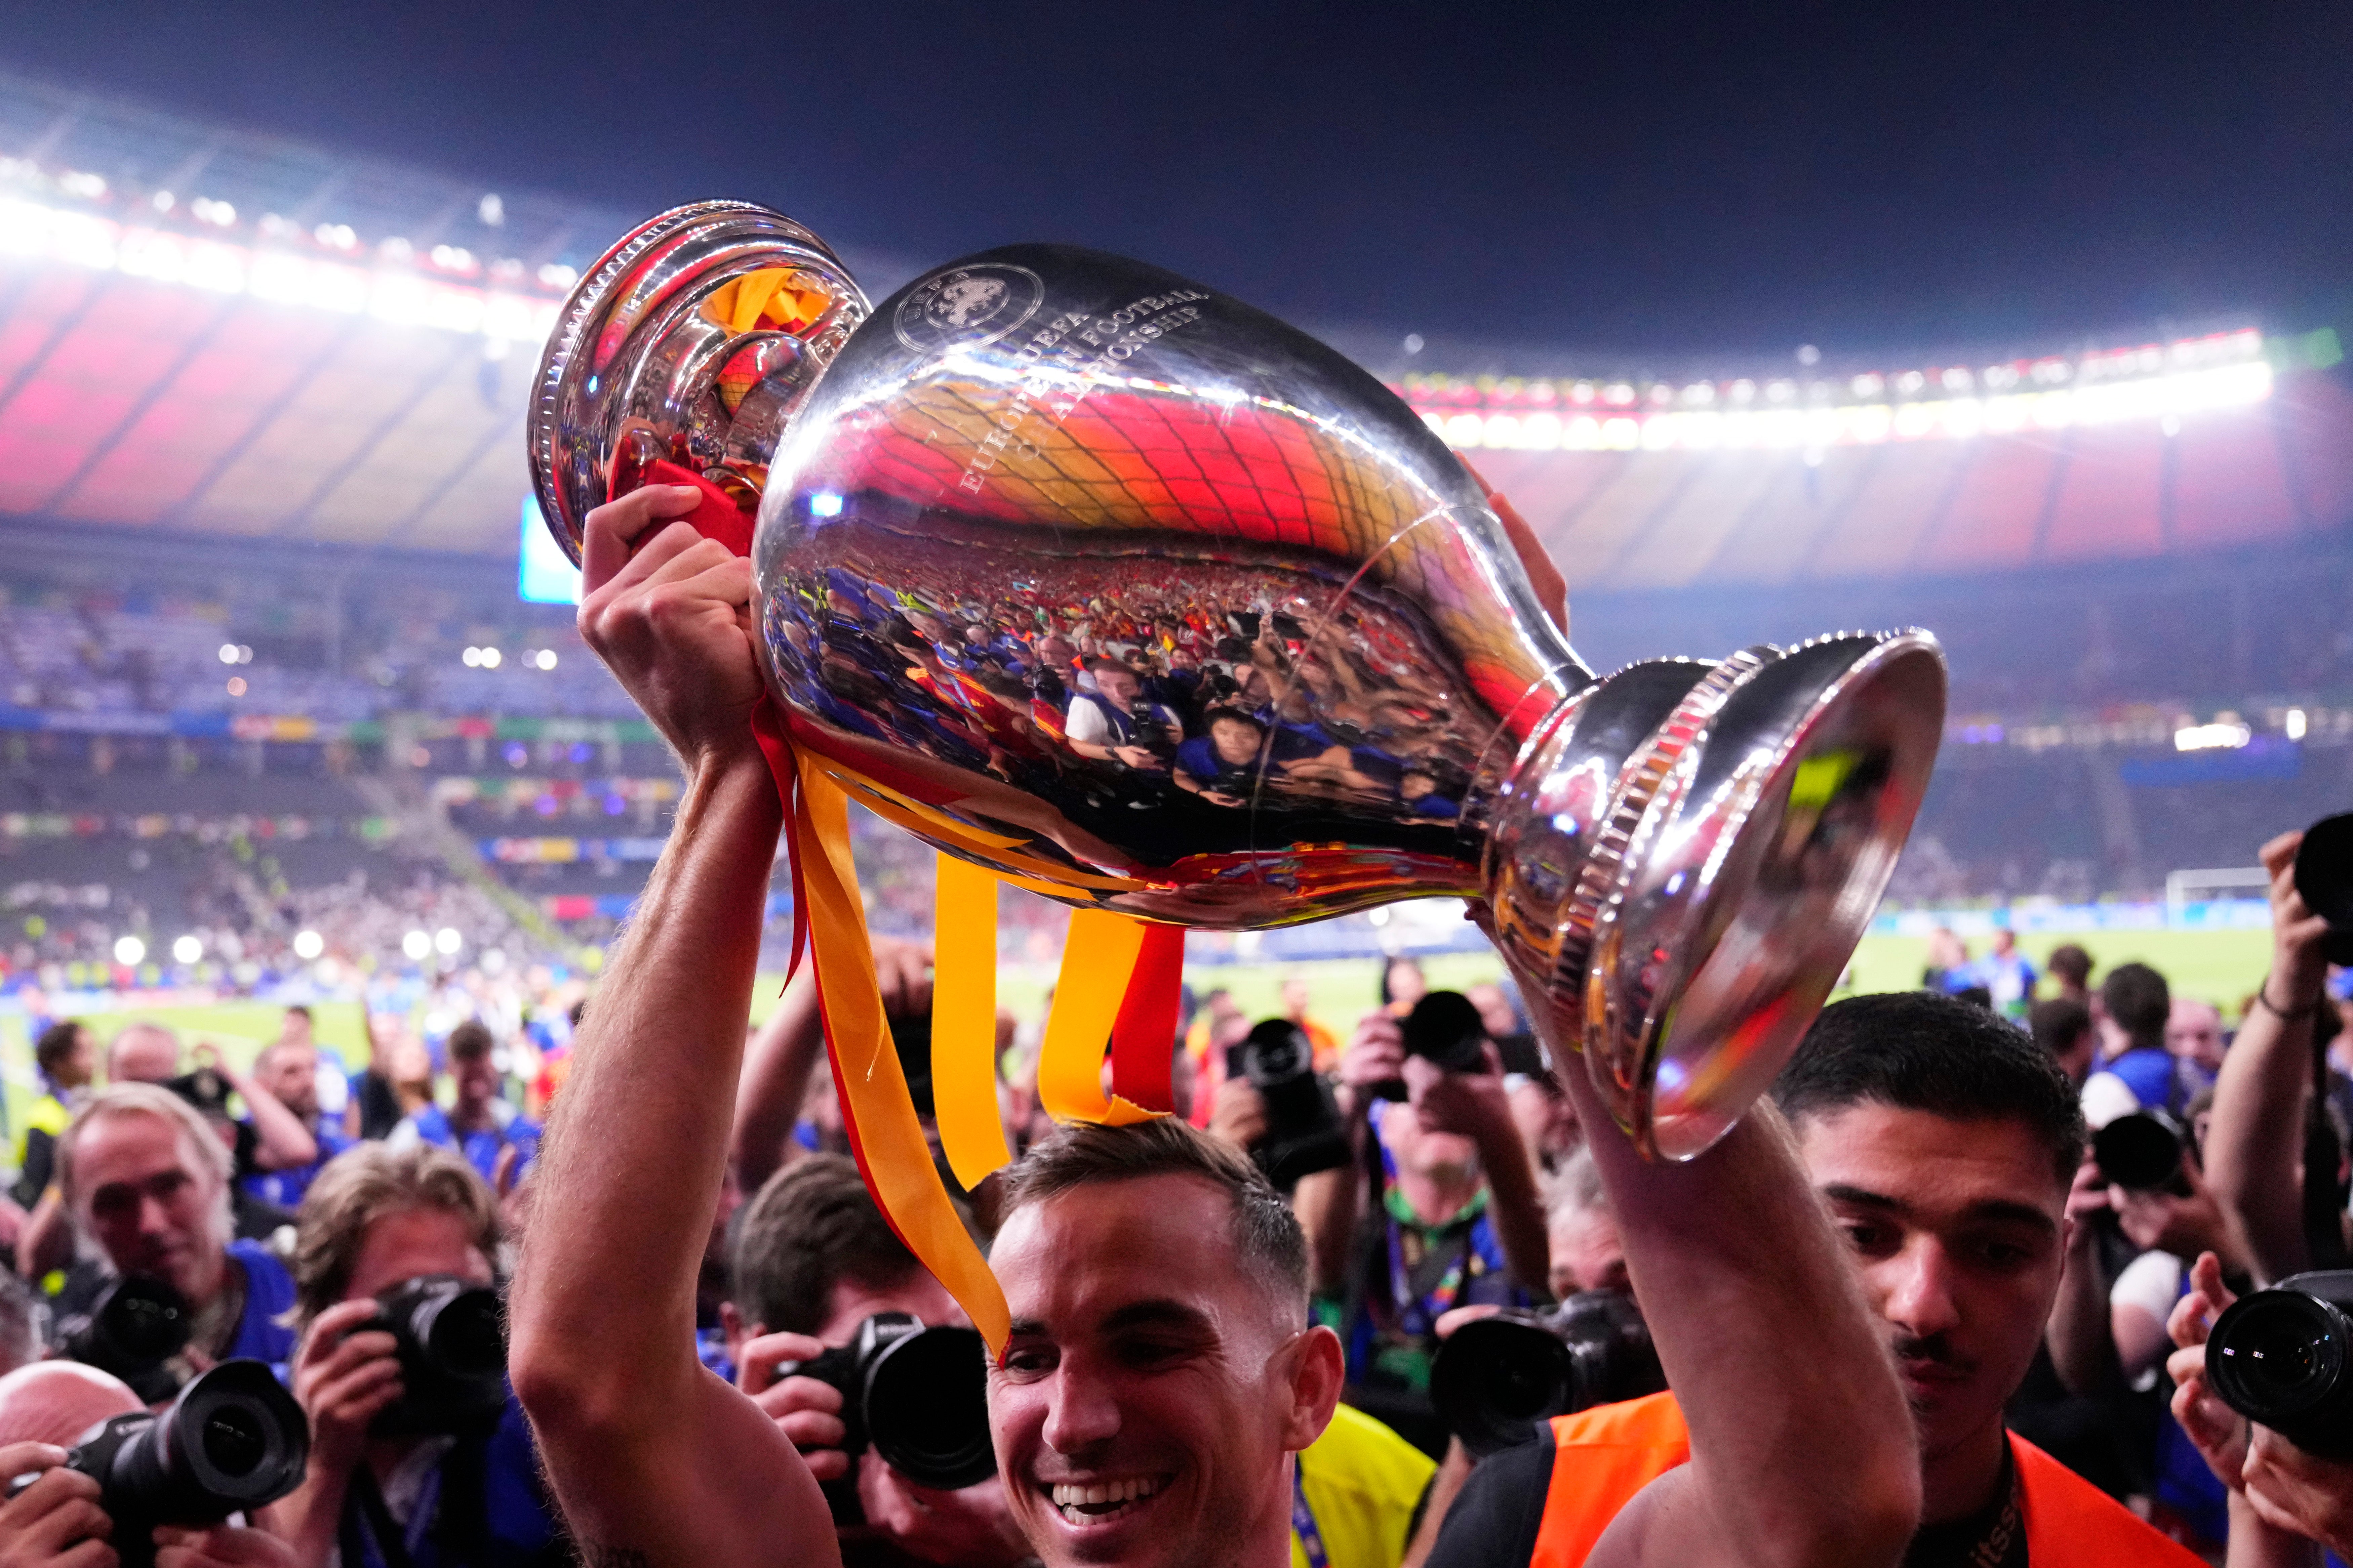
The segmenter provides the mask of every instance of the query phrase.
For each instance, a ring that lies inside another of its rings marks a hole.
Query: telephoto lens
[[[829,1383],[843,1393],[844,1450],[855,1456],[871,1444],[879,1455],[913,1483],[937,1489],[957,1489],[987,1479],[997,1469],[986,1405],[986,1344],[978,1331],[964,1327],[925,1327],[911,1314],[887,1311],[863,1321],[852,1343],[809,1361],[779,1364],[776,1377],[805,1376]]]
[[[301,1481],[311,1438],[303,1412],[264,1362],[239,1358],[223,1363],[193,1379],[163,1413],[132,1412],[110,1418],[85,1433],[67,1458],[66,1466],[91,1477],[100,1486],[100,1506],[112,1523],[108,1542],[123,1568],[145,1568],[154,1561],[153,1530],[160,1525],[206,1528],[286,1496]],[[37,1478],[25,1477],[11,1484],[11,1496]]]
[[[1633,1297],[1621,1291],[1601,1290],[1574,1294],[1549,1313],[1503,1312],[1464,1323],[1442,1343],[1432,1364],[1429,1392],[1439,1416],[1475,1458],[1535,1440],[1537,1424],[1560,1415],[1662,1392],[1667,1384],[1646,1323]]]
[[[65,1356],[111,1373],[128,1384],[143,1402],[153,1404],[171,1397],[180,1386],[180,1373],[169,1363],[188,1345],[193,1316],[186,1301],[174,1288],[158,1279],[126,1275],[109,1283],[96,1297],[86,1314],[70,1315],[59,1323],[59,1342]]]
[[[2220,1316],[2208,1341],[2206,1362],[2207,1378],[2223,1401],[2251,1420],[2271,1427],[2309,1452],[2333,1458],[2353,1458],[2353,1269],[2306,1272],[2241,1298]]]
[[[1484,1020],[1473,1004],[1459,992],[1435,991],[1426,994],[1400,1023],[1400,1036],[1406,1055],[1422,1057],[1444,1070],[1456,1073],[1481,1073],[1489,1070],[1483,1047],[1486,1037]],[[1369,1089],[1374,1098],[1403,1101],[1409,1095],[1403,1079],[1377,1082]]]
[[[1260,1021],[1244,1040],[1228,1048],[1228,1075],[1244,1079],[1259,1090],[1265,1106],[1266,1131],[1250,1149],[1250,1157],[1277,1188],[1287,1191],[1305,1175],[1346,1164],[1351,1153],[1332,1092],[1314,1071],[1312,1045],[1306,1034],[1287,1018]]]
[[[405,1393],[374,1420],[370,1431],[379,1436],[485,1434],[496,1426],[506,1404],[506,1342],[501,1305],[495,1291],[452,1276],[421,1276],[395,1285],[377,1297],[380,1325],[395,1335]]]
[[[2107,1182],[2132,1191],[2155,1191],[2178,1185],[2189,1139],[2181,1124],[2161,1109],[2146,1109],[2116,1116],[2094,1133],[2093,1147],[2097,1168]]]

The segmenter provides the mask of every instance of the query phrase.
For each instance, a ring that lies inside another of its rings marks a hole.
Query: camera
[[[2113,1184],[2133,1191],[2187,1190],[2181,1179],[2184,1158],[2190,1142],[2187,1131],[2177,1120],[2162,1110],[2151,1108],[2116,1116],[2096,1131],[2093,1138],[2094,1158],[2103,1176]]]
[[[1462,1324],[1442,1343],[1432,1363],[1429,1393],[1440,1418],[1473,1455],[1480,1458],[1535,1439],[1535,1425],[1551,1417],[1661,1392],[1668,1386],[1647,1325],[1633,1297],[1622,1291],[1600,1290],[1573,1294],[1547,1314],[1506,1311]]]
[[[90,1429],[67,1457],[66,1467],[91,1477],[100,1487],[100,1504],[113,1524],[108,1542],[124,1568],[142,1568],[154,1561],[153,1531],[158,1525],[208,1527],[285,1496],[301,1482],[311,1440],[303,1412],[262,1361],[239,1359],[225,1362],[193,1379],[161,1415],[145,1410],[116,1415]],[[38,1478],[23,1475],[9,1485],[12,1498]]]
[[[171,1397],[180,1385],[180,1373],[170,1363],[189,1343],[193,1316],[187,1301],[175,1289],[162,1280],[142,1276],[125,1276],[111,1281],[100,1290],[87,1311],[64,1318],[58,1327],[59,1347],[66,1357],[111,1373],[129,1385],[142,1402],[153,1404]]]
[[[997,1473],[986,1401],[987,1345],[976,1330],[960,1327],[925,1327],[910,1313],[884,1312],[861,1322],[851,1343],[806,1362],[780,1363],[776,1377],[810,1377],[828,1383],[842,1392],[843,1449],[854,1457],[870,1447],[910,1481],[930,1489],[950,1490],[974,1485]],[[857,1508],[854,1469],[848,1484],[848,1507]],[[828,1484],[828,1495],[841,1521],[843,1504]]]
[[[2353,814],[2342,814],[2322,819],[2306,829],[2294,863],[2294,885],[2312,913],[2323,917],[2329,926],[2323,948],[2331,963],[2353,966]]]
[[[1255,1026],[1245,1039],[1228,1047],[1227,1077],[1244,1079],[1261,1094],[1266,1107],[1267,1131],[1250,1149],[1250,1156],[1274,1186],[1288,1191],[1302,1176],[1346,1164],[1351,1153],[1332,1092],[1313,1069],[1313,1047],[1304,1032],[1287,1019],[1271,1017]]]
[[[2309,1452],[2335,1458],[2353,1458],[2353,1270],[2304,1272],[2242,1297],[2220,1316],[2208,1341],[2206,1375],[2217,1394],[2238,1413],[2275,1430]]]
[[[497,1426],[506,1404],[506,1341],[501,1303],[495,1290],[447,1275],[417,1277],[391,1287],[377,1297],[379,1326],[395,1335],[404,1392],[400,1399],[375,1416],[370,1430],[376,1436],[486,1434]]]
[[[1424,1058],[1447,1072],[1471,1074],[1489,1071],[1484,1047],[1487,1037],[1484,1022],[1476,1006],[1459,992],[1431,991],[1424,995],[1402,1022],[1400,1027],[1405,1053]],[[1401,1078],[1374,1085],[1374,1098],[1402,1101],[1409,1096]]]

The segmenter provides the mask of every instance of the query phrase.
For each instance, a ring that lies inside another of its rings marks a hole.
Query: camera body
[[[2331,963],[2353,966],[2353,813],[2327,817],[2306,828],[2292,869],[2295,886],[2312,913],[2324,917],[2329,925],[2323,947]]]
[[[113,1524],[109,1542],[123,1568],[144,1568],[154,1561],[153,1530],[160,1525],[207,1528],[289,1494],[303,1479],[310,1443],[307,1419],[265,1363],[240,1358],[223,1363],[193,1379],[162,1414],[141,1410],[111,1417],[86,1432],[68,1456],[65,1467],[91,1477],[100,1487],[100,1505]],[[38,1478],[27,1475],[11,1482],[11,1497]]]
[[[1259,1091],[1266,1109],[1267,1131],[1250,1149],[1250,1157],[1275,1186],[1287,1191],[1304,1175],[1346,1164],[1351,1152],[1332,1091],[1314,1071],[1312,1045],[1303,1031],[1285,1018],[1271,1018],[1256,1025],[1244,1040],[1228,1047],[1227,1076],[1244,1079]]]
[[[2095,1162],[2105,1179],[2129,1191],[2168,1191],[2186,1196],[2189,1190],[2182,1174],[2185,1157],[2192,1143],[2189,1132],[2179,1121],[2163,1110],[2152,1107],[2116,1116],[2094,1131],[2092,1142]]]
[[[109,1281],[85,1312],[66,1318],[59,1324],[58,1343],[64,1356],[112,1374],[129,1385],[142,1401],[152,1404],[171,1398],[181,1385],[180,1373],[170,1363],[187,1347],[193,1324],[193,1313],[185,1298],[168,1282],[134,1274]]]
[[[2218,1319],[2207,1343],[2207,1380],[2226,1404],[2250,1419],[2271,1427],[2309,1452],[2334,1458],[2353,1458],[2353,1269],[2305,1272],[2242,1297]]]
[[[1599,1405],[1620,1402],[1663,1391],[1667,1383],[1646,1322],[1632,1295],[1622,1291],[1600,1290],[1576,1293],[1547,1313],[1505,1311],[1465,1323],[1443,1342],[1432,1364],[1429,1392],[1440,1420],[1479,1458],[1535,1439],[1537,1423]]]
[[[871,1447],[894,1468],[917,1485],[948,1491],[974,1485],[996,1474],[997,1467],[986,1402],[987,1346],[978,1331],[965,1327],[926,1327],[909,1312],[883,1312],[861,1321],[852,1342],[805,1362],[779,1363],[776,1378],[809,1377],[829,1384],[842,1393],[843,1450],[854,1457]],[[835,1486],[846,1485],[849,1510],[857,1507],[854,1469],[847,1483],[828,1484],[837,1521],[849,1523]]]
[[[1461,994],[1450,991],[1431,991],[1423,996],[1401,1023],[1400,1032],[1406,1055],[1421,1057],[1449,1073],[1475,1074],[1490,1071],[1484,1047],[1487,1038],[1484,1021],[1475,1006]],[[1373,1098],[1402,1101],[1409,1096],[1402,1079],[1383,1081],[1372,1087]]]
[[[393,1286],[377,1296],[379,1327],[394,1334],[404,1389],[402,1397],[376,1416],[369,1427],[374,1436],[459,1436],[486,1434],[496,1426],[506,1405],[506,1341],[501,1304],[495,1291],[450,1275],[416,1277]]]

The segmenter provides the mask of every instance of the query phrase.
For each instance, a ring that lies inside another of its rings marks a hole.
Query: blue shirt
[[[256,1173],[244,1179],[243,1190],[252,1197],[289,1209],[298,1208],[307,1190],[328,1161],[353,1146],[353,1142],[335,1131],[323,1120],[311,1129],[320,1152],[318,1157],[307,1164]]]
[[[386,1140],[387,1147],[398,1148],[420,1142],[459,1150],[484,1180],[495,1185],[495,1170],[501,1149],[512,1143],[519,1152],[513,1176],[518,1182],[534,1159],[543,1130],[501,1099],[491,1101],[492,1127],[459,1135],[439,1105],[429,1105],[406,1119]]]
[[[245,1302],[237,1334],[224,1359],[250,1358],[266,1362],[281,1373],[294,1352],[298,1336],[293,1327],[281,1321],[295,1305],[296,1289],[290,1273],[277,1257],[257,1241],[233,1239],[226,1251],[243,1268],[247,1284]]]
[[[2133,1093],[2141,1107],[2161,1109],[2178,1115],[2183,1107],[2174,1058],[2163,1048],[2151,1046],[2131,1047],[2107,1064],[2105,1070],[2119,1078]]]
[[[443,1550],[443,1540],[465,1528],[462,1521],[441,1521],[438,1515],[454,1492],[448,1468],[462,1456],[479,1453],[481,1470],[482,1551],[475,1562],[484,1568],[520,1568],[553,1558],[559,1530],[538,1482],[539,1468],[525,1417],[511,1389],[497,1428],[479,1448],[463,1440],[442,1455],[417,1497],[417,1506],[404,1525],[404,1547],[412,1568],[442,1568],[459,1560]],[[365,1520],[364,1507],[355,1497],[347,1496],[337,1536],[344,1568],[383,1568],[387,1560]]]

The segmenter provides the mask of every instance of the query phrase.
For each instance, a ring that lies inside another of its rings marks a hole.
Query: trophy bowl
[[[1213,290],[1144,263],[1065,245],[1009,245],[929,271],[872,310],[823,243],[779,214],[717,202],[666,213],[618,244],[574,291],[543,366],[531,445],[544,512],[574,559],[587,509],[652,477],[685,479],[750,513],[761,655],[792,739],[877,813],[1013,883],[1065,901],[1205,930],[1274,928],[1419,896],[1465,899],[1561,1043],[1578,1050],[1611,1111],[1652,1157],[1685,1159],[1711,1145],[1768,1084],[1829,993],[1876,907],[1925,790],[1943,724],[1944,660],[1926,632],[1846,633],[1712,659],[1651,659],[1599,678],[1548,617],[1487,491],[1420,418],[1369,374],[1311,337]]]

